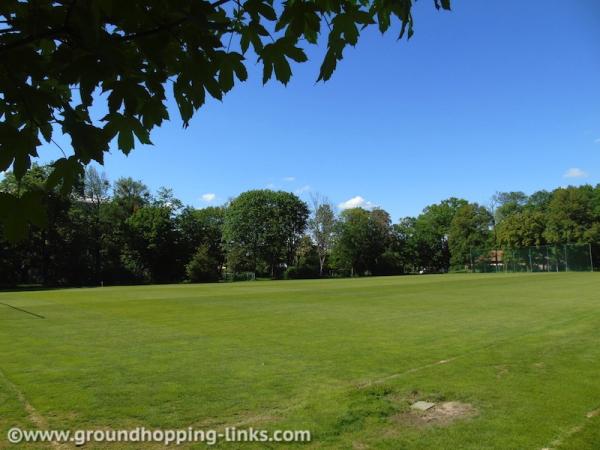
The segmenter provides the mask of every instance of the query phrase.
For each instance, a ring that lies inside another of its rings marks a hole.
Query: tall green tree
[[[546,211],[552,198],[553,193],[546,190],[541,190],[535,192],[528,197],[527,203],[525,207],[529,210],[538,210],[544,212]]]
[[[494,218],[496,223],[500,223],[505,218],[514,213],[521,211],[528,201],[528,196],[524,193],[520,191],[513,191],[509,192],[498,192],[492,197],[492,202],[495,206],[494,211]]]
[[[469,258],[472,249],[489,248],[492,235],[491,230],[493,219],[492,215],[486,208],[475,203],[469,203],[458,208],[451,222],[448,240],[451,257],[451,265],[456,268],[465,268],[469,263]]]
[[[544,235],[548,242],[553,243],[586,243],[587,240],[586,231],[591,227],[594,220],[594,207],[593,202],[595,197],[593,188],[588,185],[578,187],[569,186],[571,187],[557,189],[553,192],[552,197],[548,205],[547,216],[547,224]]]
[[[380,208],[369,211],[362,208],[345,209],[340,216],[337,235],[333,252],[334,258],[338,267],[349,270],[352,276],[377,272],[383,255],[390,244],[391,234],[391,226],[389,214]]]
[[[231,202],[226,211],[223,233],[223,238],[228,256],[228,265],[231,269],[236,270],[245,268],[260,272],[262,267],[266,268],[269,274],[273,277],[278,275],[284,264],[293,265],[296,248],[306,228],[309,213],[307,205],[296,196],[288,192],[265,190],[253,190],[241,194]]]
[[[223,229],[225,217],[225,208],[221,207],[209,207],[201,209],[195,209],[191,207],[183,208],[181,214],[176,218],[179,231],[180,229],[183,257],[185,261],[189,260],[192,256],[198,252],[200,247],[204,248],[208,257],[215,261],[220,272],[225,260],[225,254],[223,244]]]
[[[334,243],[336,226],[336,218],[333,206],[328,201],[313,197],[313,215],[309,222],[309,227],[313,241],[314,241],[319,260],[319,275],[323,276],[324,269],[326,260],[330,253]]]
[[[529,208],[522,211],[516,212],[504,218],[498,227],[498,244],[502,247],[515,248],[544,245],[546,242],[544,235],[547,220],[545,214],[541,211]]]
[[[137,210],[149,204],[152,200],[150,192],[145,184],[139,180],[135,180],[129,176],[125,178],[120,178],[115,181],[113,189],[113,199],[120,208],[125,217],[129,217]]]
[[[96,284],[102,281],[101,270],[102,272],[102,251],[105,227],[102,226],[102,209],[104,204],[108,201],[110,190],[110,183],[105,173],[99,173],[93,165],[86,168],[83,181],[83,196],[80,201],[88,206],[91,210],[91,232],[94,238],[89,241],[92,248],[94,262],[93,267],[93,273]],[[88,217],[88,214],[84,214],[82,218]]]
[[[342,211],[338,224],[338,228],[335,246],[333,250],[333,257],[336,267],[349,270],[351,276],[358,274],[363,274],[367,269],[367,263],[366,259],[368,251],[369,237],[369,212],[362,208],[353,208]]]
[[[169,208],[157,206],[146,206],[135,211],[126,221],[128,236],[127,242],[128,250],[124,256],[124,261],[133,273],[137,274],[142,281],[161,282],[176,281],[180,280],[183,274],[183,268],[178,257],[179,237]]]
[[[214,282],[219,280],[220,276],[220,262],[215,257],[211,255],[208,244],[203,244],[198,247],[190,260],[186,265],[186,274],[188,279],[193,282]]]
[[[436,204],[427,206],[417,218],[415,224],[417,261],[422,270],[433,272],[445,272],[449,270],[451,256],[448,241],[452,221],[458,209],[467,204],[466,200],[453,197]]]
[[[69,214],[69,210],[72,204],[72,197],[61,195],[56,189],[48,190],[42,189],[50,174],[50,167],[36,165],[20,180],[11,172],[7,173],[0,183],[0,198],[8,194],[24,191],[40,196],[40,201],[44,203],[44,208],[36,220],[36,224],[26,227],[26,244],[17,246],[22,250],[14,255],[23,259],[20,265],[22,276],[30,282],[51,285],[66,283],[73,281],[74,273],[82,267],[76,260],[71,264],[66,243],[68,231],[73,228]],[[72,273],[67,272],[69,267],[73,269]],[[81,251],[77,256],[84,256]]]
[[[412,217],[405,217],[400,219],[398,223],[393,225],[393,231],[394,235],[393,248],[397,254],[399,259],[400,267],[402,273],[409,272],[416,272],[418,263],[417,242],[416,218]]]

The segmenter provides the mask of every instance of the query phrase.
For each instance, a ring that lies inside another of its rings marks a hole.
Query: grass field
[[[11,448],[3,436],[11,426],[71,429],[151,427],[164,428],[223,428],[227,426],[312,430],[313,442],[303,448],[476,449],[600,449],[600,274],[578,273],[537,274],[443,275],[335,280],[99,288],[0,293],[0,301],[45,316],[43,320],[0,304],[0,448]],[[409,410],[414,400],[457,402],[466,409],[455,417],[435,418]],[[140,448],[136,446],[87,444],[85,448]]]

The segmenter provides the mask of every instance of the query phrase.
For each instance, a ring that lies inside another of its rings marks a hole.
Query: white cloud
[[[311,186],[309,185],[305,185],[295,190],[295,193],[298,195],[311,191]]]
[[[571,168],[567,170],[563,176],[566,178],[586,178],[589,174],[583,170],[579,168]]]
[[[209,203],[215,200],[216,196],[214,193],[206,193],[201,196],[201,200],[205,202]]]
[[[291,176],[288,176],[283,178],[283,181],[287,182],[291,182],[295,181],[295,177]]]
[[[362,208],[369,209],[376,207],[372,202],[366,200],[361,196],[356,196],[349,199],[339,204],[338,207],[341,211],[342,210],[360,207]]]

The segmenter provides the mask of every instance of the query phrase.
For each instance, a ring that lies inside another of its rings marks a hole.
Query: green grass
[[[600,274],[544,274],[451,275],[328,280],[99,288],[0,293],[0,301],[43,315],[43,320],[0,305],[0,448],[7,445],[3,435],[10,426],[34,427],[22,401],[28,401],[51,428],[69,429],[150,427],[171,428],[221,428],[230,425],[271,429],[311,429],[314,441],[304,448],[477,449],[600,449],[600,417],[585,417],[600,406]],[[422,424],[408,409],[414,399],[469,402],[478,414],[443,426]],[[138,448],[121,444],[109,448]]]

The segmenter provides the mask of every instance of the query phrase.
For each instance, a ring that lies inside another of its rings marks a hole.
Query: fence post
[[[530,267],[530,272],[534,273],[533,272],[532,258],[531,253],[531,246],[528,250],[529,259]]]
[[[588,243],[588,246],[590,258],[590,267],[592,273],[594,270],[593,265],[593,261],[592,250],[591,243]]]
[[[512,248],[511,250],[512,268],[512,272],[515,272],[515,264],[516,266],[515,259],[515,252]]]
[[[497,247],[494,251],[495,270],[496,274],[498,271],[498,252]]]
[[[567,251],[567,247],[565,243],[564,247],[565,263],[565,272],[568,272],[568,262]]]
[[[550,261],[549,256],[548,247],[547,245],[545,246],[546,250],[546,259],[547,271],[550,272]]]
[[[472,247],[470,247],[470,261],[471,269],[471,273],[474,273],[473,259],[472,254]]]

